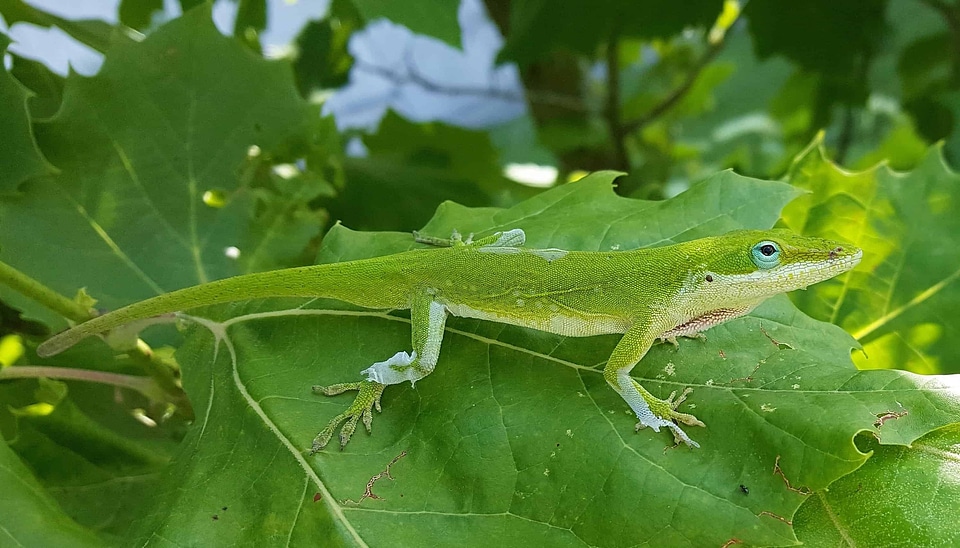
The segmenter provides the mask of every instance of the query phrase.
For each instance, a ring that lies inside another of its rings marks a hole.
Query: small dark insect
[[[222,511],[227,511],[228,508],[225,506],[226,507],[222,507]]]
[[[746,486],[742,484],[740,484],[739,487],[742,493],[746,495],[749,494],[749,488]]]
[[[217,521],[219,519],[218,515],[214,514],[212,517],[213,521]]]

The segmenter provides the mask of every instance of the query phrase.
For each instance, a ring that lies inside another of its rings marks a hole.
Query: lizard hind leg
[[[359,391],[354,401],[347,410],[333,418],[313,441],[311,452],[315,453],[327,445],[338,427],[343,424],[339,436],[341,449],[348,443],[356,428],[357,423],[361,420],[369,434],[373,417],[372,408],[381,411],[380,399],[386,386],[409,381],[413,384],[431,373],[435,367],[438,359],[447,312],[443,305],[434,300],[431,292],[425,291],[414,295],[411,301],[412,354],[402,350],[386,360],[375,363],[363,371],[364,380],[356,382],[313,387],[313,392],[333,397],[349,390]]]

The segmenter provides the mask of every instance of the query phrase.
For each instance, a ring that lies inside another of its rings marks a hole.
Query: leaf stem
[[[54,379],[77,380],[104,384],[126,388],[134,390],[155,401],[170,401],[169,395],[150,377],[134,376],[91,370],[49,366],[12,366],[0,369],[0,380],[35,378],[41,377]]]
[[[62,295],[0,260],[0,284],[5,285],[43,305],[71,321],[81,323],[97,316],[96,311],[87,308],[77,302]],[[157,355],[146,342],[138,339],[135,347],[127,352],[132,361],[142,368],[168,396],[166,399],[171,399],[180,405],[185,415],[192,418],[193,412],[179,382],[179,368],[176,363]]]
[[[4,262],[0,261],[0,284],[6,285],[19,293],[36,301],[66,318],[76,322],[83,322],[96,316],[95,312],[75,301],[60,294]]]

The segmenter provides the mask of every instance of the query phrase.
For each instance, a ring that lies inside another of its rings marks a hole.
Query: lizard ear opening
[[[754,245],[751,251],[751,256],[752,260],[757,267],[761,269],[769,269],[777,266],[780,262],[781,249],[777,243],[769,240],[764,240]]]

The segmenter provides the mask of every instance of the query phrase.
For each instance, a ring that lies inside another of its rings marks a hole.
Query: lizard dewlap
[[[167,293],[100,316],[57,335],[41,344],[36,351],[41,356],[55,355],[88,336],[103,333],[133,321],[197,307],[240,300],[290,296],[331,298],[374,309],[410,309],[413,347],[363,369],[360,380],[314,389],[328,396],[355,389],[359,393],[352,406],[329,422],[312,443],[314,452],[326,446],[341,422],[340,446],[347,444],[361,418],[368,430],[384,387],[406,381],[416,382],[430,374],[438,363],[446,318],[449,314],[516,325],[576,337],[615,333],[623,334],[603,370],[607,382],[626,401],[643,427],[670,429],[678,442],[698,446],[679,425],[704,426],[696,417],[675,410],[689,392],[662,401],[645,390],[629,373],[656,340],[690,336],[747,313],[771,296],[806,287],[850,270],[858,264],[863,253],[856,247],[824,239],[801,236],[786,230],[742,231],[655,248],[598,252],[524,248],[525,233],[517,228],[475,241],[464,240],[456,233],[449,239],[418,236],[417,241],[440,248],[415,250],[376,258],[243,275]],[[379,280],[375,288],[369,285],[369,279]]]

